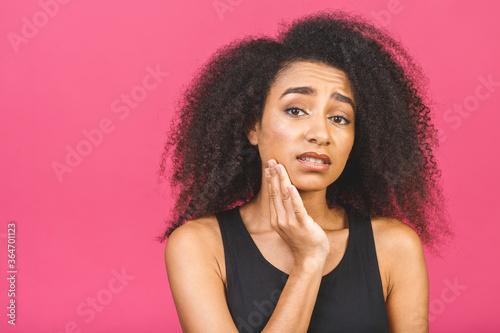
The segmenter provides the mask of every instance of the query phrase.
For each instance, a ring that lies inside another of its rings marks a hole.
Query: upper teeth
[[[300,158],[300,160],[302,160],[314,163],[322,164],[326,164],[326,162],[320,159],[317,159],[309,157],[303,157],[305,158]]]

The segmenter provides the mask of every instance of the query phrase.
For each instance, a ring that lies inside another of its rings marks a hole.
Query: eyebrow
[[[279,99],[283,97],[288,94],[292,94],[296,93],[297,94],[312,95],[316,95],[316,91],[313,88],[304,86],[306,87],[293,87],[289,88],[281,95]],[[330,97],[330,99],[335,99],[341,102],[347,103],[351,106],[353,110],[356,110],[354,103],[352,99],[337,92],[334,92]]]

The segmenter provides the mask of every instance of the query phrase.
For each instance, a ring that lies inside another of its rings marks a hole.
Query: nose
[[[328,129],[328,125],[327,120],[320,116],[318,117],[312,117],[308,125],[309,125],[305,133],[305,139],[309,142],[315,143],[319,145],[323,145],[328,146],[331,142],[331,137]]]

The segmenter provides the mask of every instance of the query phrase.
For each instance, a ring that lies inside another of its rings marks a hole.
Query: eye
[[[347,125],[351,123],[352,122],[348,120],[344,117],[340,116],[333,116],[332,118],[331,116],[332,121],[341,125]]]
[[[298,108],[293,107],[286,109],[285,112],[293,116],[298,116],[303,115],[299,113],[301,113],[305,114],[305,112]]]

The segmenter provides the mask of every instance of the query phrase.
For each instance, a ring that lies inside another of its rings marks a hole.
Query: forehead
[[[286,89],[287,87],[301,85],[305,86],[309,85],[316,86],[325,85],[334,87],[338,90],[350,95],[352,95],[352,86],[345,72],[337,68],[323,63],[306,61],[295,61],[280,71],[275,80],[272,87],[278,90]]]

